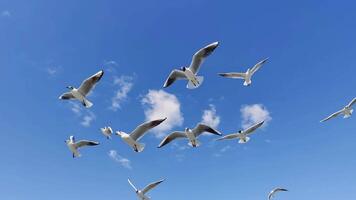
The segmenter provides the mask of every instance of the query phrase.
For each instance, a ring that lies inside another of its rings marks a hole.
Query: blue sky
[[[354,96],[356,65],[354,38],[356,31],[354,3],[350,1],[257,1],[211,1],[195,0],[165,1],[161,0],[141,1],[28,1],[0,1],[0,53],[1,81],[0,128],[1,176],[0,187],[1,199],[11,200],[52,199],[137,199],[126,180],[129,176],[140,188],[152,181],[166,177],[165,182],[149,193],[153,199],[206,199],[237,199],[254,200],[266,198],[267,193],[276,186],[286,187],[291,191],[280,195],[277,199],[356,199],[355,150],[355,119],[338,118],[322,124],[318,121],[347,104]],[[214,142],[215,136],[201,138],[203,145],[197,149],[185,148],[186,142],[182,141],[161,149],[156,148],[162,135],[168,134],[170,130],[180,130],[200,122],[204,114],[224,135],[239,130],[246,119],[241,111],[257,105],[260,114],[270,117],[268,125],[254,135],[249,143],[241,145],[234,141]],[[162,129],[156,130],[142,139],[146,146],[145,151],[139,154],[134,152],[118,138],[108,141],[99,133],[99,128],[110,124],[114,129],[128,132],[150,117],[150,113],[164,112],[175,118]],[[203,85],[195,90],[187,90],[182,80],[163,90],[162,85],[171,70],[189,64],[192,54],[199,48],[217,40],[221,44],[206,61],[199,72],[206,77]],[[58,96],[65,91],[67,85],[78,86],[82,80],[103,68],[106,73],[89,98],[95,103],[89,111],[75,104],[58,100]],[[243,87],[241,81],[225,79],[215,75],[220,72],[245,70],[266,56],[271,60],[256,73],[251,87]],[[82,150],[82,158],[73,159],[63,141],[70,135],[75,135],[77,139],[90,139],[100,141],[102,145]],[[164,109],[165,103],[172,105],[174,109]]]

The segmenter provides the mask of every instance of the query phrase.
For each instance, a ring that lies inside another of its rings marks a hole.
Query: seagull
[[[81,156],[78,150],[79,148],[89,146],[94,146],[99,145],[99,142],[92,141],[86,140],[81,140],[77,142],[75,142],[75,140],[74,136],[70,136],[65,142],[67,145],[69,149],[72,153],[73,158]]]
[[[129,184],[133,187],[136,193],[140,200],[150,200],[150,197],[146,196],[146,193],[150,191],[150,190],[154,188],[158,185],[164,181],[164,179],[151,183],[148,185],[142,190],[138,190],[131,181],[132,180],[128,179]]]
[[[180,69],[176,69],[171,72],[169,76],[165,82],[163,87],[165,88],[169,86],[178,79],[184,79],[188,80],[187,88],[190,89],[194,89],[198,87],[203,83],[204,77],[202,76],[197,76],[197,74],[201,65],[208,56],[217,48],[219,44],[218,42],[215,42],[208,45],[196,52],[193,56],[191,63],[189,67],[183,67]]]
[[[111,136],[113,132],[112,128],[110,126],[106,127],[106,125],[104,128],[100,128],[103,135],[107,137],[107,139],[111,139]]]
[[[137,142],[144,136],[146,132],[153,128],[157,126],[167,119],[168,118],[164,118],[162,119],[154,120],[146,122],[140,125],[133,131],[129,134],[126,133],[121,131],[117,131],[115,135],[119,135],[128,145],[132,147],[135,152],[142,152],[145,146],[145,145]]]
[[[90,108],[93,105],[86,97],[90,91],[94,88],[95,84],[101,79],[104,73],[104,71],[102,70],[98,72],[85,80],[84,80],[78,89],[73,87],[74,86],[67,86],[67,87],[70,91],[63,94],[59,97],[59,99],[64,100],[72,99],[76,99],[80,101],[86,108]]]
[[[268,196],[268,200],[272,200],[270,199],[274,198],[275,194],[278,192],[282,192],[283,191],[284,192],[289,190],[282,188],[276,188],[274,189],[270,192]]]
[[[251,79],[255,72],[259,70],[262,65],[267,62],[268,58],[265,59],[257,63],[254,67],[247,69],[248,70],[244,73],[233,72],[227,73],[219,73],[219,75],[224,77],[238,79],[244,79],[244,81],[243,85],[246,86],[250,86],[252,82],[252,80]]]
[[[193,147],[197,147],[201,144],[200,143],[197,139],[202,133],[206,132],[221,136],[221,133],[211,127],[204,124],[198,124],[194,129],[186,128],[185,127],[185,131],[177,131],[173,132],[164,138],[160,144],[159,144],[158,148],[160,148],[174,140],[180,138],[185,138],[189,140],[189,142],[188,144]]]
[[[343,118],[347,118],[351,117],[351,116],[353,112],[352,106],[356,103],[356,96],[351,102],[342,109],[332,114],[326,118],[320,121],[320,122],[324,122],[338,116],[338,115],[342,114],[344,115]]]
[[[264,121],[262,121],[244,130],[241,130],[237,132],[239,133],[235,133],[227,135],[221,138],[217,139],[218,141],[221,140],[225,140],[238,138],[239,139],[238,143],[246,143],[251,139],[247,136],[251,134],[257,129],[263,125]]]

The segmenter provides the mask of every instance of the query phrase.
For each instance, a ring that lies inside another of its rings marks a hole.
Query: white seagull
[[[135,152],[142,152],[145,146],[145,145],[137,142],[144,136],[146,132],[153,128],[157,126],[167,119],[168,118],[163,118],[165,119],[160,119],[146,122],[140,125],[133,131],[129,134],[126,133],[121,131],[117,131],[115,135],[119,135],[130,147],[132,147]]]
[[[72,153],[73,158],[81,156],[78,150],[79,148],[89,146],[94,146],[99,145],[99,142],[92,141],[86,140],[81,140],[77,142],[75,140],[74,136],[70,136],[65,142],[67,145],[69,149]]]
[[[148,185],[142,190],[137,189],[134,185],[130,180],[129,178],[128,180],[129,184],[133,187],[136,193],[140,200],[150,200],[150,197],[146,196],[146,193],[157,186],[158,185],[164,181],[164,179],[151,183]]]
[[[188,144],[193,147],[196,147],[200,145],[200,143],[197,139],[202,133],[206,132],[217,135],[221,136],[221,133],[218,131],[209,126],[202,124],[198,124],[194,129],[186,128],[185,131],[176,131],[172,133],[165,137],[159,145],[158,148],[160,148],[174,140],[180,138],[184,138],[189,140],[189,142]]]
[[[227,73],[219,73],[219,75],[224,77],[238,79],[244,79],[244,81],[243,85],[246,86],[250,86],[252,82],[252,80],[251,79],[255,72],[259,70],[262,65],[267,62],[268,58],[265,59],[259,62],[253,67],[252,68],[248,68],[246,72],[244,73],[233,72]]]
[[[110,126],[106,127],[106,125],[104,128],[100,128],[101,131],[104,136],[106,136],[107,139],[111,139],[111,136],[113,132],[112,128]]]
[[[332,114],[326,118],[320,121],[320,122],[324,122],[331,119],[332,118],[336,117],[341,114],[345,115],[343,117],[343,118],[347,118],[351,117],[351,116],[353,112],[352,106],[356,103],[356,98],[354,98],[351,102],[342,109]]]
[[[198,87],[203,83],[204,77],[202,76],[197,76],[200,67],[206,58],[207,57],[212,53],[219,44],[218,42],[215,42],[208,45],[196,52],[193,56],[191,63],[189,67],[182,67],[180,70],[176,69],[171,72],[169,76],[165,82],[163,87],[165,88],[169,86],[178,79],[183,79],[188,80],[187,88],[190,89],[194,89]]]
[[[257,129],[263,125],[264,121],[262,121],[244,130],[241,130],[236,133],[230,134],[216,140],[224,140],[235,139],[235,138],[239,139],[238,143],[246,143],[251,139],[247,136],[251,134]]]
[[[102,77],[104,73],[104,71],[102,70],[98,72],[85,80],[84,80],[78,89],[73,87],[74,86],[67,86],[67,87],[70,91],[63,94],[58,98],[64,100],[71,99],[76,99],[80,101],[86,108],[90,108],[93,104],[93,103],[89,101],[86,97],[91,90],[93,89],[96,84]]]
[[[289,190],[282,188],[276,188],[274,189],[270,192],[268,196],[268,200],[269,200],[273,199],[276,193],[279,192],[284,192]]]

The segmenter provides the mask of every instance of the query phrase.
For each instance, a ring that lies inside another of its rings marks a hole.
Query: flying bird
[[[263,125],[264,121],[262,121],[244,130],[241,130],[237,132],[239,133],[235,133],[227,135],[216,140],[224,140],[235,139],[235,138],[239,139],[238,143],[246,143],[251,139],[248,136],[254,132],[257,129]]]
[[[219,44],[218,42],[215,42],[208,45],[196,52],[193,56],[191,63],[189,67],[183,67],[180,69],[176,69],[171,72],[169,76],[165,82],[163,87],[165,88],[169,86],[174,82],[179,79],[183,79],[188,80],[187,88],[190,89],[194,89],[198,87],[203,83],[204,77],[202,76],[197,76],[200,67],[206,58],[217,48]]]
[[[76,99],[80,101],[86,108],[90,108],[93,104],[93,103],[89,101],[86,97],[91,90],[93,89],[97,82],[101,79],[104,74],[104,71],[102,70],[98,72],[85,80],[84,80],[78,89],[72,86],[67,86],[67,87],[70,91],[63,94],[59,97],[59,99],[64,100],[72,99]]]
[[[252,68],[248,68],[246,72],[244,73],[235,72],[225,73],[219,73],[219,75],[227,78],[242,79],[244,79],[244,81],[243,85],[246,86],[250,86],[252,82],[251,77],[259,70],[261,66],[267,62],[268,58],[265,59],[259,62],[254,66]]]
[[[176,139],[183,138],[190,140],[188,144],[193,147],[196,147],[200,145],[200,143],[197,139],[202,133],[206,132],[217,135],[221,136],[221,133],[209,126],[202,124],[198,124],[194,129],[186,128],[185,131],[177,131],[173,132],[164,138],[160,144],[159,144],[158,148],[160,148],[164,146],[172,141]]]
[[[141,190],[137,189],[131,181],[132,180],[128,179],[129,184],[133,187],[136,193],[140,200],[150,200],[150,197],[146,196],[146,193],[150,191],[150,190],[154,188],[158,185],[164,181],[164,179],[151,183],[145,187],[145,188]]]
[[[356,99],[355,97],[351,102],[342,109],[332,114],[326,118],[320,121],[320,122],[324,122],[338,116],[338,115],[342,114],[344,115],[343,118],[347,118],[351,117],[351,116],[353,112],[353,111],[352,107],[354,103],[355,105]]]
[[[275,194],[279,192],[284,192],[289,190],[282,188],[276,188],[274,189],[270,192],[268,196],[268,200],[270,200],[274,198]]]
[[[77,142],[75,140],[74,136],[70,136],[65,142],[67,145],[69,149],[72,153],[73,158],[78,157],[82,156],[81,155],[78,150],[80,148],[88,146],[94,146],[99,145],[99,142],[92,141],[86,140],[81,140]]]
[[[101,131],[104,136],[106,136],[107,139],[111,139],[111,136],[113,132],[112,128],[110,126],[106,127],[106,125],[104,128],[100,128]]]
[[[168,118],[163,118],[165,119],[160,119],[146,122],[140,125],[133,131],[129,134],[126,133],[121,131],[117,131],[115,135],[119,135],[130,147],[132,147],[135,152],[142,152],[145,146],[145,145],[137,142],[144,136],[146,132],[153,128],[157,126],[167,119]]]

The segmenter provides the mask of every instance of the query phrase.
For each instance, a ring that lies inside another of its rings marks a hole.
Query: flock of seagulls
[[[158,148],[162,147],[177,139],[186,139],[191,147],[198,147],[201,143],[197,140],[203,133],[220,136],[217,141],[237,139],[239,144],[247,143],[250,139],[250,135],[263,125],[265,121],[261,121],[244,130],[241,130],[236,133],[223,136],[219,131],[205,124],[198,123],[195,128],[187,128],[183,131],[175,131],[169,134],[159,143]],[[198,76],[199,69],[208,56],[212,54],[219,45],[217,41],[202,48],[195,53],[189,66],[178,69],[174,69],[169,75],[163,86],[165,88],[170,86],[177,80],[184,80],[188,81],[187,86],[188,89],[197,89],[204,81],[204,76]],[[104,71],[101,70],[83,81],[79,88],[68,86],[69,91],[61,95],[58,99],[65,100],[79,100],[84,107],[89,108],[94,104],[88,100],[87,97],[104,75]],[[149,131],[164,122],[168,118],[163,118],[146,122],[138,126],[129,134],[122,131],[116,131],[115,135],[120,136],[122,140],[136,152],[141,152],[145,149],[145,144],[139,142]],[[252,76],[268,61],[268,57],[253,66],[243,73],[239,72],[219,73],[218,75],[228,78],[240,79],[244,80],[243,86],[250,86],[252,82]],[[99,145],[99,142],[87,140],[81,140],[76,142],[74,136],[70,136],[65,142],[72,154],[73,158],[80,157],[79,149],[83,147],[94,146]],[[324,122],[341,115],[348,119],[351,116],[353,111],[352,107],[356,102],[356,97],[342,109],[332,114],[320,122]],[[150,198],[145,194],[165,180],[159,180],[148,185],[142,190],[137,189],[132,182],[128,179],[129,184],[133,187],[140,200],[150,200]],[[106,126],[100,129],[102,134],[110,140],[114,132],[110,126]],[[288,191],[287,189],[281,188],[274,188],[268,195],[268,200],[272,199],[276,193]]]

